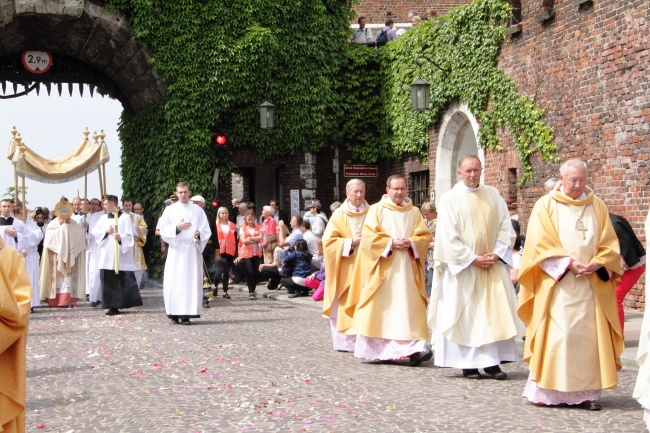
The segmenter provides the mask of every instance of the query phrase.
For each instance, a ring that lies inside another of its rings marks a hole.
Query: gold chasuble
[[[387,194],[380,202],[370,206],[364,223],[358,257],[352,278],[346,313],[353,317],[354,329],[357,333],[369,337],[396,340],[426,340],[428,336],[426,313],[427,305],[424,272],[424,261],[430,240],[431,234],[420,211],[407,198],[407,204],[403,206],[394,205]],[[381,257],[392,238],[409,238],[415,244],[419,258],[414,259],[410,250],[394,249],[388,257]]]
[[[70,296],[77,299],[84,297],[84,286],[86,279],[86,234],[82,226],[71,220],[66,223],[61,223],[57,218],[48,223],[44,239],[43,253],[41,260],[40,289],[41,299],[54,299],[57,295],[57,289],[61,288],[62,284],[69,284]]]
[[[337,331],[354,335],[352,328],[352,316],[344,312],[348,306],[349,290],[354,267],[358,256],[359,245],[346,257],[342,255],[346,238],[350,240],[356,236],[361,235],[364,220],[369,210],[368,204],[364,201],[365,206],[363,211],[355,212],[350,209],[346,200],[339,209],[335,211],[328,223],[322,238],[324,254],[325,267],[327,274],[326,283],[323,300],[323,315],[337,317]],[[337,312],[333,315],[331,310],[338,300]]]
[[[7,433],[25,432],[26,378],[26,345],[31,303],[31,284],[26,271],[23,257],[14,249],[6,246],[0,238],[0,431]]]
[[[530,378],[539,388],[569,392],[614,388],[617,384],[617,370],[621,368],[620,358],[624,345],[617,310],[615,286],[621,272],[618,240],[603,202],[587,187],[587,198],[574,200],[557,190],[539,199],[533,209],[528,224],[526,244],[519,274],[520,289],[518,314],[527,326],[524,358],[530,365]],[[539,267],[558,259],[571,258],[583,264],[596,263],[613,273],[609,281],[604,281],[595,273],[588,277],[576,277],[570,270],[557,281]]]
[[[147,238],[147,225],[143,217],[135,213],[130,214],[134,227],[139,237],[134,237],[134,244],[133,253],[136,270],[146,270],[147,268],[146,262],[143,251],[143,247],[145,246]]]

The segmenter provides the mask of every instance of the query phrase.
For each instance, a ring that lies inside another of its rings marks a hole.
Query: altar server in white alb
[[[117,210],[118,198],[113,195],[107,195],[104,200],[105,209],[107,213],[103,215],[94,227],[92,233],[99,247],[99,263],[103,302],[103,308],[108,310],[106,314],[111,315],[119,314],[121,309],[141,306],[142,302],[134,272],[135,268],[132,251],[134,240],[132,220],[128,215]],[[117,225],[115,219],[117,215]]]
[[[191,192],[188,184],[182,181],[176,185],[176,191],[179,201],[167,207],[158,222],[157,228],[160,232],[162,239],[168,243],[168,253],[165,265],[163,286],[166,312],[172,322],[190,325],[190,318],[200,318],[203,295],[203,273],[202,252],[211,236],[209,224],[204,210],[189,201]]]
[[[22,254],[23,250],[26,250],[24,238],[27,230],[25,224],[19,219],[14,217],[14,204],[13,199],[5,198],[0,201],[0,236],[4,240],[5,244],[13,248]]]
[[[33,312],[33,307],[40,306],[40,287],[39,283],[40,275],[40,257],[38,251],[38,246],[44,236],[43,232],[28,213],[24,221],[26,228],[24,239],[24,250],[20,252],[24,257],[27,271],[32,287],[32,299],[31,306]],[[14,209],[14,218],[22,218],[24,210],[22,206],[16,206]]]
[[[93,236],[92,231],[95,226],[104,214],[103,206],[99,199],[95,198],[90,200],[90,211],[85,218],[88,225],[87,258],[87,264],[88,268],[86,284],[86,292],[89,296],[89,300],[92,307],[97,307],[103,302],[100,279],[99,262],[99,255],[100,249]]]

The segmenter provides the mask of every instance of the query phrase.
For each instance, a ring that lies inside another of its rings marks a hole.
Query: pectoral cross
[[[586,240],[586,234],[585,234],[588,229],[584,226],[581,219],[578,220],[578,225],[576,229],[581,232],[582,232],[583,240]]]

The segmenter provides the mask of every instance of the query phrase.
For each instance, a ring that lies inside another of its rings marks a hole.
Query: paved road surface
[[[641,407],[631,396],[637,371],[626,366],[620,373],[620,388],[604,392],[601,413],[582,410],[536,407],[520,397],[528,375],[525,363],[506,364],[509,381],[463,379],[459,370],[435,368],[431,361],[418,368],[403,365],[363,363],[349,354],[332,351],[328,321],[320,317],[316,303],[302,299],[298,302],[281,302],[265,299],[250,301],[244,293],[232,291],[232,300],[215,299],[210,309],[190,326],[174,325],[164,315],[161,287],[143,290],[144,307],[111,318],[83,303],[76,309],[39,309],[32,316],[28,346],[28,393],[27,432],[427,432],[644,432]]]

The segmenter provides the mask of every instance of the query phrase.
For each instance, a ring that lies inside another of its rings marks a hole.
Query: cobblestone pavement
[[[520,362],[504,366],[510,380],[465,380],[458,370],[435,368],[430,361],[416,368],[405,365],[364,363],[349,354],[332,351],[328,321],[321,317],[317,304],[280,302],[267,299],[249,300],[246,294],[232,291],[232,300],[215,299],[208,310],[190,326],[173,325],[164,314],[161,288],[147,288],[142,292],[145,306],[111,318],[84,302],[74,309],[39,309],[32,316],[28,346],[28,393],[27,432],[410,432],[644,432],[641,407],[631,396],[637,371],[627,367],[620,372],[620,388],[603,392],[602,412],[534,406],[521,396],[527,377],[526,365]]]

